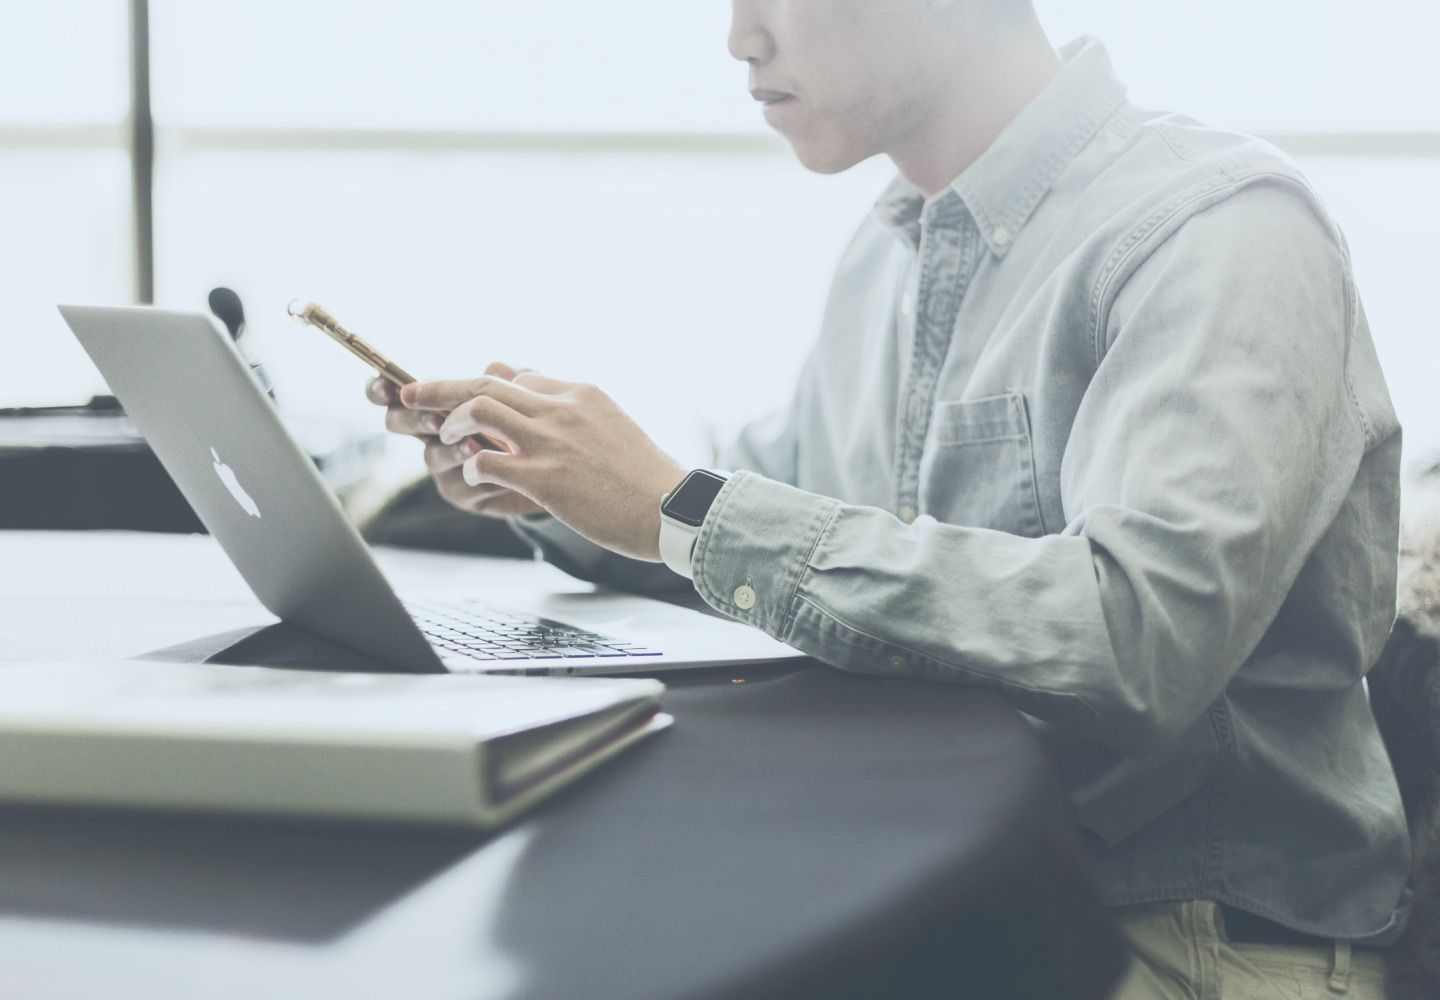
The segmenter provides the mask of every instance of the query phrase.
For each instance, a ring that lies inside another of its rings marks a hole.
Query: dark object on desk
[[[0,408],[0,527],[31,529],[73,528],[78,529],[123,528],[139,530],[193,532],[205,530],[150,449],[137,434],[114,396],[96,396],[82,406]]]
[[[118,399],[112,395],[98,395],[92,397],[87,403],[76,406],[8,407],[0,408],[0,418],[17,417],[53,417],[90,416],[108,414],[119,414],[123,411]]]
[[[45,529],[119,529],[176,532],[203,532],[205,528],[113,397],[100,395],[83,406],[0,409],[0,528]],[[357,435],[343,427],[316,421],[292,420],[289,427],[312,457],[331,488],[342,495],[363,481],[384,449],[383,435]]]
[[[18,452],[0,452],[0,527],[31,529],[122,529],[171,532],[204,532],[204,527],[150,450],[125,451],[52,447]]]
[[[520,540],[503,520],[468,514],[449,505],[438,495],[433,480],[427,477],[403,487],[362,528],[362,537],[372,545],[390,545],[431,550],[530,559],[533,554],[529,546]]]

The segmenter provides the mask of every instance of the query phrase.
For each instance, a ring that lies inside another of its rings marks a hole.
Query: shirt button
[[[904,658],[898,655],[893,655],[887,658],[887,663],[890,668],[896,670],[901,670],[906,666]]]
[[[997,226],[992,233],[992,239],[995,244],[1000,247],[1007,246],[1011,239],[1011,235],[1008,229],[1003,226]]]
[[[751,609],[755,606],[757,597],[753,588],[748,585],[742,585],[735,590],[733,594],[733,600],[736,607],[743,611],[747,611]]]
[[[913,506],[905,505],[900,509],[899,514],[900,519],[906,524],[912,524],[917,516],[917,512]]]
[[[901,305],[901,313],[907,319],[913,319],[916,311],[916,302],[914,294],[907,292],[902,296]]]

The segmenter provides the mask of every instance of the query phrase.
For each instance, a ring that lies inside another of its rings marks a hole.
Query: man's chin
[[[807,169],[815,173],[826,175],[837,174],[845,171],[866,159],[868,155],[854,150],[846,150],[815,145],[801,141],[791,140],[792,149],[800,163]]]

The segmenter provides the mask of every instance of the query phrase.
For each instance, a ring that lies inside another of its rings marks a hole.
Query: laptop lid
[[[233,344],[206,316],[141,307],[89,307],[64,305],[58,309],[156,455],[263,605],[281,619],[410,672],[445,672],[438,655],[417,628],[310,459],[291,439],[270,399],[257,386]]]

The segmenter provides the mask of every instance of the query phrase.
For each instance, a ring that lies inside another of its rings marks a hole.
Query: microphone
[[[272,400],[276,398],[272,382],[262,364],[251,358],[244,342],[246,327],[243,305],[237,293],[226,287],[216,287],[209,292],[208,303],[211,311],[225,327],[241,355],[248,364],[256,381]]]

